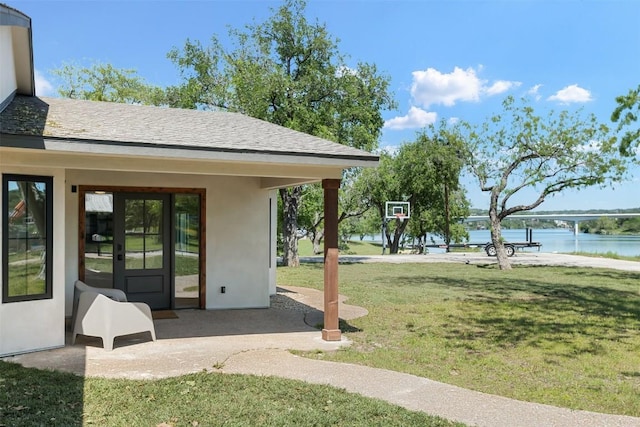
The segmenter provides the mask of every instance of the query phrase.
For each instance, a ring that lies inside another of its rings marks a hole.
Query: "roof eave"
[[[379,162],[379,157],[373,154],[363,155],[353,155],[256,150],[240,149],[228,149],[212,147],[204,147],[176,146],[165,144],[126,143],[111,141],[77,140],[49,137],[2,134],[0,146],[23,149],[44,150],[51,152],[65,152],[71,154],[80,154],[84,153],[97,155],[156,158],[165,158],[205,160],[231,162],[257,163],[294,164],[304,164],[342,168],[359,167],[376,167]]]
[[[0,25],[12,27],[13,49],[15,57],[14,63],[16,68],[17,86],[16,93],[29,96],[35,96],[35,76],[33,54],[33,46],[31,18],[19,11],[4,4],[0,4]]]

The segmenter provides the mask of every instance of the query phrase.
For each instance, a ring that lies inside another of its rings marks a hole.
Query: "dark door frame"
[[[102,191],[108,193],[152,193],[185,194],[195,194],[199,195],[200,202],[199,235],[199,309],[206,309],[206,189],[188,188],[151,187],[114,186],[94,185],[78,185],[78,191],[78,274],[80,280],[85,280],[85,235],[86,231],[85,224],[85,194],[88,192],[95,192]],[[172,268],[172,276],[176,275]],[[172,283],[176,277],[171,277]]]

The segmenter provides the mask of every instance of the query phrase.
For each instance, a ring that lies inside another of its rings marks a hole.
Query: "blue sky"
[[[631,0],[571,1],[474,1],[309,0],[307,7],[307,18],[325,23],[333,36],[340,39],[339,50],[349,56],[351,66],[360,61],[372,63],[391,78],[391,88],[399,105],[398,110],[384,112],[386,123],[380,146],[392,148],[414,139],[416,132],[434,120],[458,118],[476,124],[498,110],[506,95],[531,95],[535,108],[571,109],[582,108],[608,123],[615,104],[614,99],[640,83],[640,1]],[[180,82],[177,70],[165,56],[171,48],[182,46],[187,38],[206,43],[214,33],[225,42],[228,26],[239,28],[254,21],[263,22],[281,2],[274,1],[76,1],[24,1],[8,2],[32,18],[34,53],[39,95],[54,95],[56,82],[50,70],[72,61],[87,64],[98,62],[110,63],[119,68],[133,68],[150,83],[164,86]],[[630,181],[614,188],[571,191],[547,200],[538,210],[579,209],[640,208],[640,172],[636,167]],[[487,208],[488,196],[468,182],[468,195],[474,207]]]

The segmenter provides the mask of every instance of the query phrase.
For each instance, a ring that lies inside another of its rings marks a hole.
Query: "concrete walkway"
[[[319,384],[327,384],[370,397],[384,400],[411,410],[420,411],[473,426],[502,427],[538,427],[565,426],[569,427],[624,426],[640,426],[640,418],[603,414],[584,411],[577,411],[545,405],[520,401],[473,391],[408,374],[356,365],[314,360],[296,356],[281,350],[262,350],[236,354],[226,361],[223,368],[224,372],[284,377]]]
[[[81,375],[143,379],[160,378],[205,370],[221,372],[276,376],[335,386],[367,396],[377,398],[414,410],[477,426],[640,426],[640,418],[579,411],[520,401],[473,391],[407,374],[362,366],[309,359],[291,354],[290,350],[333,350],[350,343],[346,338],[337,343],[323,342],[315,326],[322,321],[322,292],[307,288],[281,287],[272,300],[272,309],[209,311],[179,310],[177,319],[155,320],[158,342],[150,342],[148,333],[117,338],[113,352],[103,351],[99,339],[81,338],[75,346],[5,358],[25,366],[66,371]],[[366,315],[366,309],[350,305],[342,298],[340,304],[340,317],[347,320]],[[413,255],[407,259],[436,257]],[[401,258],[386,256],[398,262]],[[467,262],[453,259],[445,262]]]

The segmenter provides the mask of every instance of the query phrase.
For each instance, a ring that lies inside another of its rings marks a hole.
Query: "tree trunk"
[[[396,254],[398,253],[399,245],[399,240],[394,234],[394,238],[392,242],[391,240],[390,246],[390,250],[389,253],[392,254]]]
[[[298,225],[297,220],[299,203],[301,198],[302,190],[302,186],[282,189],[278,190],[283,204],[283,266],[295,267],[299,266],[298,243],[298,239],[297,235]]]
[[[501,234],[501,222],[499,218],[495,209],[490,209],[489,213],[491,225],[491,236],[492,242],[496,250],[496,254],[498,265],[501,270],[509,270],[512,268],[505,249]]]
[[[324,236],[324,228],[313,234],[313,240],[312,238],[313,248],[313,253],[316,255],[323,253],[323,249],[320,247],[322,240]]]
[[[389,254],[397,254],[399,249],[401,236],[402,236],[407,225],[407,221],[401,221],[396,218],[396,227],[393,234],[393,240],[391,240],[391,236],[387,229],[387,239],[389,243]]]
[[[447,183],[445,181],[444,186],[444,191],[445,225],[445,234],[444,238],[446,246],[446,252],[449,253],[450,251],[451,236],[450,235],[450,221],[449,198],[449,192]]]

